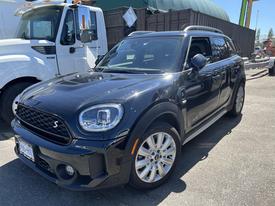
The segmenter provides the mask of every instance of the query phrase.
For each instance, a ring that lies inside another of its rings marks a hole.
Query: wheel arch
[[[12,80],[7,83],[2,87],[1,91],[3,91],[8,87],[15,84],[23,82],[34,83],[34,84],[39,82],[42,81],[38,79],[38,78],[30,76],[26,76],[24,77],[20,77]]]
[[[230,100],[230,102],[227,109],[229,111],[233,108],[235,99],[237,92],[238,89],[241,84],[247,85],[246,84],[246,78],[244,77],[243,77],[239,78],[239,80],[235,83],[235,87],[234,87],[232,92],[233,92],[232,96]]]
[[[184,139],[184,133],[185,129],[184,127],[185,123],[185,119],[179,106],[174,103],[170,102],[160,102],[155,104],[145,111],[143,113],[136,121],[131,132],[130,133],[130,142],[129,146],[133,145],[133,143],[134,139],[138,138],[140,135],[145,133],[151,126],[157,122],[165,122],[169,124],[175,128],[179,134],[180,138],[179,141],[182,143]]]
[[[0,90],[1,91],[0,94],[0,100],[1,102],[3,92],[9,87],[12,85],[14,85],[18,83],[26,82],[35,84],[36,83],[40,82],[42,80],[37,79],[36,77],[26,76],[27,77],[22,77],[14,79],[5,84]]]

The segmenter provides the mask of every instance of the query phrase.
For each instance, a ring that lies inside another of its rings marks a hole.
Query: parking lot
[[[27,167],[17,159],[13,151],[14,144],[11,130],[0,121],[0,205],[21,205],[25,206],[34,205],[107,205],[201,205],[275,205],[275,77],[268,77],[265,71],[249,70],[247,74],[246,101],[242,117],[235,119],[224,117],[192,141],[182,148],[181,159],[174,176],[168,183],[161,187],[152,191],[137,191],[128,187],[121,187],[97,191],[85,192],[74,192],[63,189],[47,181]]]

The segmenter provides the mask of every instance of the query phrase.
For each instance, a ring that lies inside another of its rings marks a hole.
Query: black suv
[[[219,30],[210,27],[190,26],[183,31],[167,32],[134,32],[117,45],[100,60],[97,65],[90,73],[82,74],[73,74],[54,79],[34,86],[24,91],[20,98],[15,119],[11,124],[17,134],[15,151],[23,162],[48,179],[64,187],[77,190],[108,187],[128,183],[137,188],[147,189],[157,187],[166,181],[173,172],[180,156],[181,146],[188,142],[228,112],[232,116],[240,115],[244,103],[245,89],[245,76],[243,62],[238,54],[232,41]]]

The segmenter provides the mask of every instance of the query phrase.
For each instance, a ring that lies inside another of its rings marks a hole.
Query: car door
[[[75,10],[68,9],[65,16],[63,23],[63,27],[58,39],[61,39],[58,41],[57,39],[56,47],[58,63],[59,71],[60,74],[63,75],[75,72],[85,72],[89,70],[95,64],[89,65],[89,61],[95,63],[95,58],[92,58],[89,48],[90,42],[86,42],[85,44],[80,41],[78,26],[76,20]],[[90,18],[90,15],[87,15],[86,18]],[[87,21],[90,22],[92,21]]]
[[[231,67],[233,67],[234,63],[234,62],[230,57],[230,53],[228,45],[224,37],[222,36],[216,36],[211,38],[211,45],[213,54],[212,59],[212,63],[215,67],[215,70],[216,78],[220,78],[220,90],[218,108],[223,107],[228,101],[230,97],[231,92],[230,85],[230,81]]]
[[[78,54],[80,49],[76,50],[76,46],[78,43],[76,39],[76,24],[75,19],[74,12],[71,8],[66,11],[65,18],[64,16],[61,32],[59,32],[59,36],[57,38],[56,43],[57,61],[58,59],[59,74],[62,75],[68,74],[77,71],[76,62],[77,62]]]
[[[216,77],[216,65],[209,63],[203,68],[198,71],[192,68],[191,62],[191,58],[197,54],[202,54],[210,59],[212,56],[212,52],[210,43],[210,39],[207,37],[192,37],[191,43],[189,49],[186,61],[186,67],[188,74],[185,80],[185,95],[186,99],[187,125],[189,129],[191,129],[205,120],[212,113],[216,110],[218,106],[219,96],[220,80],[221,81],[219,76]]]

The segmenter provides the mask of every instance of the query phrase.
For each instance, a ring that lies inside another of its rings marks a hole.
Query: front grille
[[[21,120],[21,124],[30,130],[37,134],[43,138],[55,143],[63,145],[69,144],[71,140],[71,136],[69,131],[64,122],[58,117],[54,115],[50,114],[31,108],[19,104],[16,113],[17,117]]]

